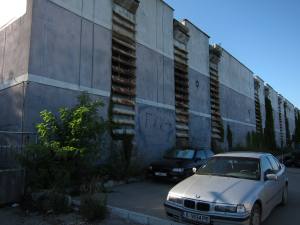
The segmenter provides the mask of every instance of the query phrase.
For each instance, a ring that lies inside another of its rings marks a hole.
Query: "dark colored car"
[[[212,157],[215,154],[210,150],[196,150],[190,149],[180,150],[176,149],[178,150],[173,150],[165,154],[164,158],[160,161],[154,162],[149,166],[148,171],[148,177],[160,178],[177,181],[181,180],[185,178],[194,174],[194,170],[199,168],[206,162],[208,158]]]
[[[293,153],[293,157],[294,163],[293,163],[296,167],[300,167],[300,151],[297,151]]]
[[[300,167],[300,151],[297,150],[291,153],[291,154],[284,157],[283,160],[284,164],[288,167],[294,167],[292,166]]]

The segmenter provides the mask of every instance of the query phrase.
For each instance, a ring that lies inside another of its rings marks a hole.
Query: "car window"
[[[206,159],[206,156],[205,151],[201,150],[200,150],[196,152],[196,154],[195,158],[197,159],[201,159],[202,160]]]
[[[207,150],[205,151],[206,153],[207,158],[212,158],[210,157],[214,156],[214,154],[211,150]]]
[[[274,172],[277,173],[280,169],[279,165],[275,160],[273,156],[268,156],[268,158],[272,166]]]
[[[193,150],[180,150],[176,149],[178,150],[173,150],[166,153],[164,157],[166,158],[173,159],[193,159],[195,154],[195,151]]]
[[[210,158],[204,166],[200,168],[197,172],[198,175],[207,175],[218,176],[238,178],[243,179],[260,180],[260,172],[261,174],[259,159],[253,158],[240,157],[222,156],[217,156],[219,157],[214,157]]]
[[[269,170],[273,171],[273,168],[269,160],[265,157],[263,157],[261,161],[261,167],[264,174],[268,171],[271,171]]]

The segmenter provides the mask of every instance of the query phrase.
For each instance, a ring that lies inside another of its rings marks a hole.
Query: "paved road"
[[[149,181],[147,182],[125,185],[115,188],[111,194],[109,194],[108,201],[109,205],[124,209],[141,213],[165,219],[165,215],[164,211],[163,204],[168,192],[174,184],[165,183],[159,182],[151,182]],[[289,187],[289,201],[287,206],[283,207],[280,206],[276,207],[270,216],[262,225],[295,225],[300,224],[300,169],[288,169],[289,179],[290,184]]]

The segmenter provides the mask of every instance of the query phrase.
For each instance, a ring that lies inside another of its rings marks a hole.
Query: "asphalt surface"
[[[160,218],[166,219],[163,204],[168,192],[175,184],[163,182],[146,181],[146,182],[123,185],[118,187],[114,188],[108,197],[108,204],[120,208]],[[285,206],[279,206],[275,208],[267,220],[262,225],[296,225],[300,224],[300,169],[290,168],[288,169],[289,183],[289,191],[288,204]]]

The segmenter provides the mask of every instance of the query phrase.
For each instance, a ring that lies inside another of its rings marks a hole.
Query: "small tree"
[[[32,188],[45,189],[58,189],[62,190],[75,184],[80,184],[83,180],[87,178],[100,155],[101,149],[101,137],[107,129],[108,124],[99,115],[99,110],[103,105],[100,100],[92,101],[87,94],[82,94],[78,99],[78,104],[72,108],[61,108],[57,116],[49,111],[45,110],[41,112],[42,122],[37,125],[37,132],[39,136],[40,144],[28,146],[24,155],[20,157],[21,162],[27,171],[29,184]]]
[[[273,111],[271,102],[269,98],[267,97],[265,97],[265,105],[266,117],[264,133],[264,143],[266,148],[270,150],[272,150],[276,149],[275,133],[274,122]]]

